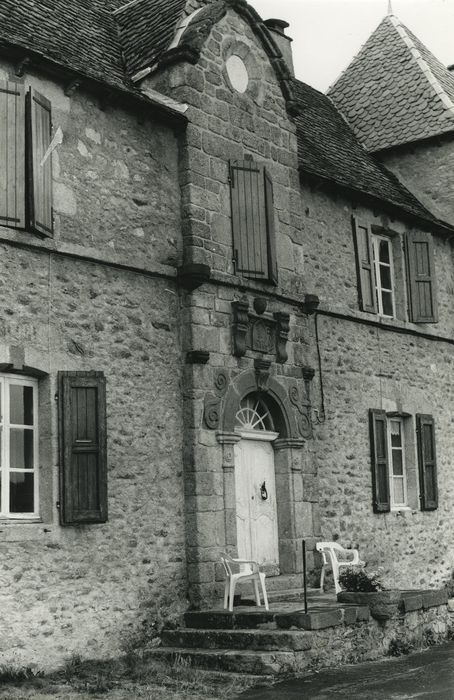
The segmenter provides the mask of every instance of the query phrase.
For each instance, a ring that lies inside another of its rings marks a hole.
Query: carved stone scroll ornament
[[[220,412],[221,400],[219,397],[212,394],[207,394],[205,398],[204,405],[204,419],[206,426],[210,429],[214,430],[218,428],[220,420]]]
[[[229,383],[229,375],[228,370],[220,369],[215,376],[214,383],[216,391],[220,396],[224,396],[227,391]]]
[[[297,386],[293,384],[289,389],[289,398],[291,403],[297,408],[299,415],[297,419],[298,430],[301,436],[307,439],[312,438],[313,434],[312,425],[310,415],[310,403],[303,401]]]

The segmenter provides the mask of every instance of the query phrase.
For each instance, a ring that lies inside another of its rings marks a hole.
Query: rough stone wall
[[[437,643],[441,643],[449,639],[452,631],[452,615],[445,606],[440,606],[399,615],[383,623],[372,619],[352,625],[345,625],[312,632],[311,636],[313,640],[312,647],[309,651],[302,654],[300,670],[310,668],[311,670],[344,664],[349,664],[379,659],[385,656],[393,655],[393,647],[397,649],[397,655],[401,649],[414,650],[423,649]],[[325,653],[328,648],[330,653]]]
[[[383,566],[386,583],[392,587],[400,586],[409,588],[442,584],[451,577],[454,565],[451,543],[454,533],[449,513],[454,496],[454,480],[451,467],[452,455],[451,424],[454,402],[451,379],[453,366],[452,345],[448,341],[454,337],[450,307],[452,303],[452,263],[450,247],[444,240],[434,236],[435,259],[440,315],[439,324],[413,324],[403,320],[384,321],[382,328],[367,325],[367,321],[379,321],[378,316],[358,311],[357,288],[351,221],[352,212],[358,218],[403,232],[405,227],[397,221],[392,222],[339,198],[334,199],[304,187],[302,194],[306,213],[305,234],[305,277],[309,288],[319,294],[321,300],[320,313],[317,318],[327,422],[315,429],[315,454],[318,470],[322,539],[337,539],[344,545],[359,546],[361,556],[373,568]],[[403,411],[412,415],[405,424],[407,467],[409,474],[410,509],[386,514],[373,514],[368,412],[372,408]],[[419,502],[415,426],[415,413],[432,414],[435,419],[439,493],[439,508],[432,512],[421,512]],[[433,333],[433,340],[407,333]],[[341,318],[330,317],[324,313],[336,312]]]
[[[2,604],[1,664],[53,668],[75,653],[87,658],[106,657],[120,653],[122,646],[148,629],[160,615],[177,614],[186,605],[186,567],[184,545],[179,298],[174,272],[181,256],[177,167],[177,138],[171,130],[110,106],[101,112],[94,98],[81,92],[65,98],[63,86],[32,74],[25,77],[53,103],[54,126],[62,126],[64,141],[54,154],[55,237],[43,240],[26,232],[0,228],[1,270],[0,330],[0,364],[16,361],[47,373],[39,382],[40,478],[40,522],[0,521]],[[59,496],[56,384],[58,370],[102,370],[107,378],[108,522],[97,525],[60,527],[57,503]],[[13,74],[6,64],[1,77]]]
[[[452,165],[454,154],[454,141],[452,136],[415,144],[413,147],[386,152],[380,155],[382,161],[399,179],[435,216],[454,225],[454,179]]]
[[[31,85],[51,101],[53,126],[63,130],[63,142],[52,153],[53,177],[54,242],[63,249],[142,268],[163,265],[175,268],[181,257],[180,214],[178,180],[178,145],[176,136],[169,128],[152,121],[143,113],[143,107],[127,111],[108,104],[102,110],[99,99],[80,90],[69,97],[63,92],[65,86],[33,72],[27,72],[23,79],[26,87]],[[3,62],[0,66],[0,79],[16,80],[13,66]],[[28,237],[21,231],[21,240],[29,241]]]

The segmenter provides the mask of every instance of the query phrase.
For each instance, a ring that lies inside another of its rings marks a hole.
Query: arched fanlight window
[[[241,400],[240,407],[236,415],[236,429],[243,430],[274,431],[274,426],[272,417],[269,409],[262,397],[256,392],[245,397]]]

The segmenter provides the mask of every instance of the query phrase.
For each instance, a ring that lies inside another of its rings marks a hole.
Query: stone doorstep
[[[360,621],[369,621],[370,613],[368,606],[358,606],[337,604],[329,607],[324,606],[317,609],[312,609],[306,613],[297,607],[289,611],[239,610],[232,612],[221,610],[216,610],[204,612],[189,612],[185,614],[185,623],[187,628],[210,630],[214,629],[233,630],[257,629],[264,626],[270,626],[288,630],[294,628],[308,630],[318,630],[343,624],[350,625]]]
[[[164,631],[161,637],[164,647],[200,648],[209,649],[224,649],[278,651],[306,651],[312,647],[312,635],[308,632],[296,630],[289,631],[277,630],[212,630],[183,629],[177,630]]]

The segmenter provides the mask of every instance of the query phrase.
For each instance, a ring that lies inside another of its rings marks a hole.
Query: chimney
[[[453,72],[454,74],[454,64],[450,64],[452,65],[447,66],[448,71]]]
[[[282,54],[284,60],[292,76],[295,75],[294,71],[292,51],[291,42],[294,40],[285,34],[285,29],[290,26],[286,21],[278,19],[268,19],[264,21],[264,23],[270,31],[273,37],[273,38]]]

